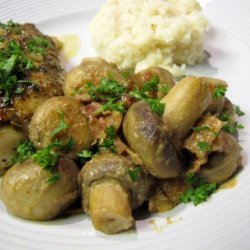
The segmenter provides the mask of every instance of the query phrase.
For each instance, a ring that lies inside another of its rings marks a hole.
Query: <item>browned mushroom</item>
[[[150,173],[156,177],[161,178],[167,178],[176,177],[180,172],[181,168],[181,164],[179,159],[174,145],[171,140],[170,135],[165,131],[167,130],[159,117],[154,113],[152,111],[147,103],[141,101],[132,105],[125,116],[123,124],[123,132],[128,143],[132,150],[134,150],[142,159],[145,165],[145,167]]]
[[[132,214],[132,210],[140,206],[147,199],[150,187],[153,181],[152,177],[146,174],[142,171],[138,171],[138,167],[130,159],[120,155],[112,153],[102,153],[104,154],[98,155],[88,162],[85,165],[82,169],[81,174],[82,198],[82,202],[85,212],[91,216],[93,225],[96,229],[109,234],[117,233],[131,228],[134,224],[134,220]],[[136,176],[130,176],[132,172]]]

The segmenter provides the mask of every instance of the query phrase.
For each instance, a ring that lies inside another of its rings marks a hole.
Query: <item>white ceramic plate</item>
[[[245,129],[240,135],[240,140],[243,147],[244,163],[244,170],[237,176],[237,185],[232,189],[225,189],[213,195],[209,201],[196,207],[192,205],[180,205],[171,212],[138,220],[134,231],[113,236],[109,236],[96,232],[91,225],[90,220],[84,215],[42,223],[31,222],[15,218],[6,212],[5,207],[0,202],[0,249],[107,249],[111,250],[156,249],[250,249],[250,175],[249,171],[250,125],[249,115],[250,107],[248,102],[250,95],[249,89],[250,61],[250,23],[248,19],[250,8],[250,1],[239,0],[235,1],[222,0],[218,1],[214,0],[208,1],[200,1],[206,14],[211,22],[211,29],[207,35],[206,50],[212,55],[207,62],[189,70],[193,74],[211,76],[225,79],[230,85],[228,95],[233,102],[240,105],[246,114],[240,121],[245,125]],[[0,7],[0,20],[5,21],[11,18],[16,21],[25,22],[35,22],[44,33],[60,36],[72,34],[77,35],[81,38],[81,47],[77,56],[72,59],[69,67],[80,62],[81,58],[88,56],[94,56],[94,51],[91,46],[88,28],[90,21],[104,1],[100,0],[35,0],[10,1],[1,0]]]

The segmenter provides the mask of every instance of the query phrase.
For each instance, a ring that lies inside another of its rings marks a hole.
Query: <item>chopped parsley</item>
[[[44,169],[51,171],[53,166],[57,163],[59,157],[59,153],[54,150],[56,148],[60,148],[61,144],[61,142],[57,140],[56,141],[50,144],[46,147],[38,150],[37,151],[36,153],[32,155],[32,158]]]
[[[165,105],[164,103],[160,103],[160,100],[158,99],[154,99],[147,96],[147,95],[143,89],[140,90],[136,85],[134,89],[134,90],[130,92],[130,95],[137,99],[137,100],[141,100],[147,102],[150,106],[151,110],[159,116],[161,116],[162,115],[164,111]],[[144,88],[144,90],[147,89],[149,88]]]
[[[214,136],[218,136],[219,134],[219,132],[216,132],[212,130],[209,126],[205,125],[204,126],[200,126],[192,127],[192,130],[195,132],[199,132],[203,130],[206,130],[214,134]]]
[[[35,68],[31,60],[24,53],[19,43],[14,40],[8,41],[7,48],[0,49],[0,91],[1,101],[0,106],[4,107],[10,105],[12,101],[12,96],[22,94],[25,86],[34,85],[29,81],[25,79],[25,70],[30,70]]]
[[[159,78],[156,74],[156,76],[152,77],[152,79],[144,84],[142,88],[141,87],[141,92],[146,93],[144,92],[151,91],[157,91],[157,89],[159,82]]]
[[[64,131],[68,129],[68,126],[64,119],[64,114],[63,112],[59,112],[60,116],[60,121],[59,126],[52,131],[52,138],[56,137],[59,134]]]
[[[203,153],[210,152],[211,151],[211,147],[209,143],[202,141],[200,142],[198,142],[197,145],[200,151],[205,152]]]
[[[121,71],[122,77],[126,80],[128,80],[130,76],[130,75],[134,73],[134,69],[124,69]]]
[[[164,94],[168,94],[171,88],[169,86],[165,85],[161,85],[159,88],[159,91]]]
[[[129,168],[128,173],[130,177],[133,182],[137,181],[140,175],[141,171],[141,167],[139,166],[135,167],[134,169],[130,169]]]
[[[50,47],[51,46],[50,42],[46,38],[39,36],[35,36],[27,43],[27,47],[29,51],[36,54],[40,54],[43,55],[46,49]]]
[[[99,148],[104,148],[109,149],[114,152],[116,152],[115,143],[116,131],[114,126],[110,126],[105,129],[105,132],[107,136],[103,141],[100,145],[99,143]]]
[[[245,114],[246,113],[242,111],[238,105],[235,105],[235,111],[238,116],[244,116]]]
[[[217,189],[217,184],[214,182],[209,184],[200,178],[197,177],[193,174],[188,174],[186,177],[185,181],[192,186],[192,189],[187,191],[183,193],[181,197],[181,201],[184,203],[193,202],[195,206],[207,200],[210,195]]]
[[[24,140],[26,141],[22,141],[18,146],[16,150],[17,154],[18,155],[14,158],[12,160],[13,163],[20,163],[24,161],[33,155],[35,151],[34,146],[32,142],[28,140]]]
[[[223,86],[219,86],[215,88],[212,97],[217,99],[218,98],[224,97],[226,93],[227,89],[227,87]]]
[[[86,88],[89,89],[89,93],[90,97],[94,100],[103,100],[107,101],[111,98],[112,99],[120,99],[125,91],[126,90],[124,86],[116,81],[116,80],[108,78],[105,78],[101,80],[97,86],[96,86],[92,83],[88,83],[86,84]]]
[[[67,153],[71,151],[73,148],[76,142],[74,138],[71,136],[66,142],[66,143],[61,146],[60,149],[63,153]]]
[[[233,124],[228,122],[222,127],[222,130],[231,134],[235,133],[239,130],[237,129],[244,129],[244,125],[241,124],[237,122]]]
[[[102,113],[110,110],[113,111],[117,111],[121,113],[124,113],[125,112],[125,108],[122,102],[117,102],[116,100],[112,99],[109,100],[99,108],[96,112],[96,114]]]
[[[209,183],[211,184],[206,183],[194,189],[189,190],[182,194],[181,199],[182,202],[185,203],[193,202],[195,206],[196,206],[205,201],[207,201],[208,197],[216,190],[217,186],[217,184],[215,183]]]
[[[57,182],[60,178],[60,174],[58,172],[56,173],[52,173],[52,175],[47,179],[49,180],[47,180],[49,185],[51,185]]]
[[[81,164],[84,164],[91,159],[94,155],[92,151],[88,150],[81,150],[83,151],[79,154],[78,155],[80,158]]]

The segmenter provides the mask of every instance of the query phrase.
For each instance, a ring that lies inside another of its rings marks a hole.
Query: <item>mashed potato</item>
[[[161,66],[171,71],[175,76],[179,76],[184,72],[186,65],[192,65],[203,60],[205,55],[203,46],[204,44],[204,34],[208,27],[208,20],[202,15],[200,6],[196,0],[108,0],[93,20],[90,27],[93,45],[98,55],[101,56],[107,60],[116,64],[122,68],[134,68],[135,66],[136,71],[152,66]]]

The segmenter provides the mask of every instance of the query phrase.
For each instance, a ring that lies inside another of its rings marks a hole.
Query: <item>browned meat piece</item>
[[[0,89],[0,125],[6,123],[10,123],[16,126],[26,127],[30,120],[36,108],[43,102],[50,97],[54,96],[63,95],[62,86],[64,79],[64,72],[60,65],[58,57],[59,44],[57,40],[48,36],[44,35],[32,24],[15,24],[5,29],[0,29],[0,33],[3,42],[0,45],[0,52],[5,53],[8,48],[13,44],[20,49],[21,53],[32,63],[33,67],[32,69],[22,69],[22,76],[18,76],[18,80],[25,80],[29,84],[22,84],[23,93],[15,93],[8,104],[4,103],[5,92]],[[44,47],[42,51],[41,50],[42,45]]]

